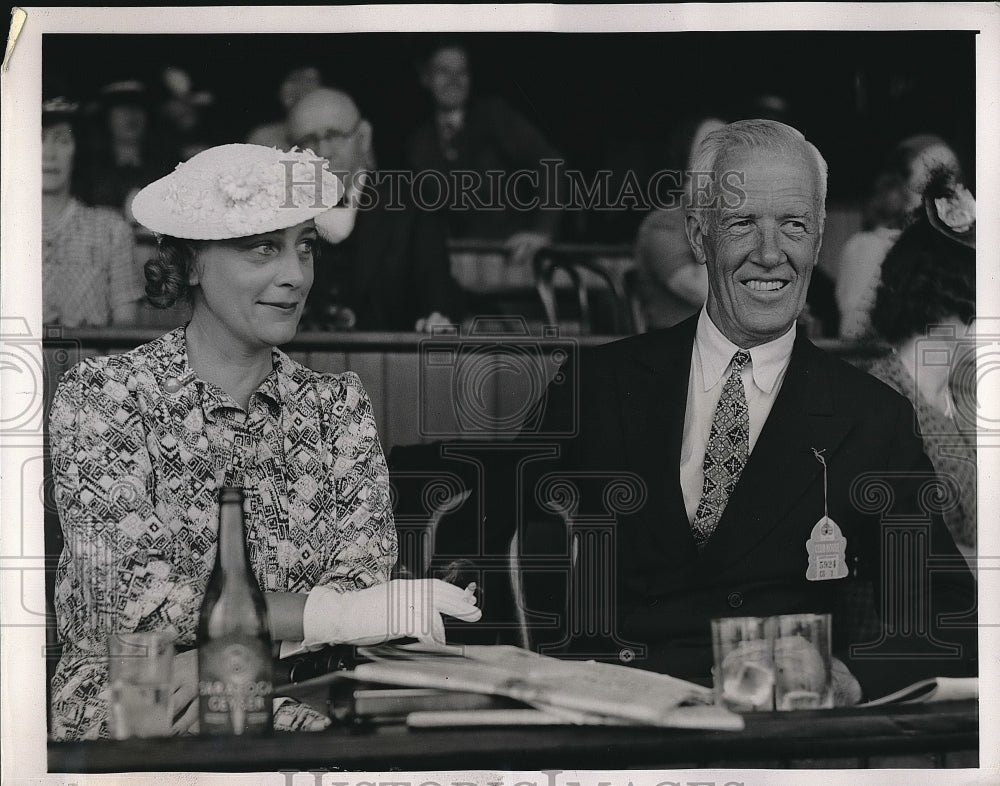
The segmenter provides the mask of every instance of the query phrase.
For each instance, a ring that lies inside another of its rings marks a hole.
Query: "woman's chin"
[[[299,320],[295,319],[294,321],[290,320],[286,323],[275,324],[268,326],[262,333],[261,337],[268,343],[274,346],[278,346],[289,342],[295,337],[298,328]]]

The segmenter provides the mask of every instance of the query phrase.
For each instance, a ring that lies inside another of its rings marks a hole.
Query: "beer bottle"
[[[273,686],[270,631],[264,597],[255,579],[246,551],[242,490],[226,486],[220,492],[217,555],[200,613],[198,632],[199,702],[200,733],[204,735],[244,735],[267,734],[273,729],[272,712]]]

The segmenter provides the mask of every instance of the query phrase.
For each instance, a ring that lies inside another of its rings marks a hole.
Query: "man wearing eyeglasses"
[[[405,189],[393,188],[390,180],[378,177],[373,149],[373,129],[348,93],[322,87],[305,95],[289,112],[288,127],[292,142],[327,159],[331,171],[344,178],[347,191],[344,203],[357,205],[356,212],[345,212],[344,239],[334,244],[323,243],[315,273],[315,281],[303,320],[306,325],[317,329],[426,330],[460,317],[455,283],[451,280],[446,242],[446,226],[439,214],[414,208]]]

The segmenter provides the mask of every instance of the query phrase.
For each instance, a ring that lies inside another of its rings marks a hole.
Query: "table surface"
[[[282,733],[263,739],[206,738],[48,743],[49,772],[206,771],[264,771],[324,769],[359,771],[466,769],[606,769],[724,766],[767,767],[827,766],[832,759],[845,766],[976,766],[978,745],[978,702],[965,701],[875,708],[748,714],[743,732],[711,732],[674,729],[577,726],[408,731],[403,725],[368,729],[337,727],[316,733]],[[963,752],[963,758],[949,761],[949,754]],[[895,755],[898,763],[886,764]]]

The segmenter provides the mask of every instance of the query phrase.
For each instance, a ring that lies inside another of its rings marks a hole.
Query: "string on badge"
[[[823,467],[823,479],[824,501],[824,517],[828,519],[828,490],[827,469],[827,465],[824,455],[826,449],[818,450],[815,448],[811,448],[812,451],[815,457]]]

